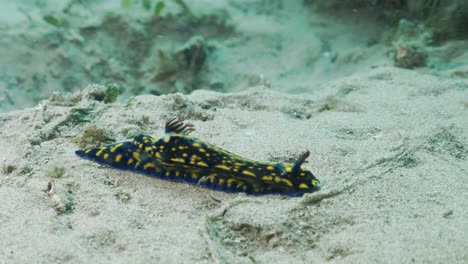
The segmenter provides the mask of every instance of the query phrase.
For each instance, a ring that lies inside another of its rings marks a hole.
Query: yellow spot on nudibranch
[[[185,160],[181,158],[171,158],[171,161],[181,163],[185,163]]]
[[[313,180],[311,181],[313,186],[317,186],[318,185],[318,181],[317,180]]]
[[[144,168],[145,170],[149,168],[154,168],[156,165],[154,163],[148,162],[150,163],[146,163],[144,166]]]
[[[85,153],[88,154],[91,150],[92,149],[89,149],[85,150]]]
[[[182,156],[184,157],[188,157],[188,154],[187,153],[183,153]]]
[[[244,170],[243,172],[242,170],[242,174],[253,177],[255,177],[257,176],[253,173],[249,171]]]
[[[170,141],[170,136],[168,135],[167,134],[164,138],[164,142],[167,143]]]
[[[223,179],[219,179],[218,183],[221,184],[222,184],[226,181]]]
[[[216,165],[215,168],[219,168],[220,169],[229,171],[230,169],[230,168],[224,165]]]
[[[306,184],[302,183],[299,185],[300,190],[301,189],[307,189],[308,187]]]
[[[120,162],[120,161],[122,157],[122,156],[123,155],[119,154],[117,156],[116,154],[115,161],[116,162]]]
[[[199,143],[193,143],[193,145],[191,146],[198,147],[201,145]]]
[[[285,171],[289,173],[292,172],[292,168],[289,166],[285,166]]]
[[[112,153],[116,151],[121,145],[122,147],[122,143],[119,143],[117,144],[113,147],[111,148],[110,152]]]
[[[235,183],[237,181],[234,179],[228,179],[227,182],[228,187],[231,187],[232,183]]]
[[[284,179],[281,181],[290,187],[294,186],[293,185],[291,181],[286,179]]]
[[[96,154],[96,156],[100,156],[102,153],[106,148],[107,147],[101,147],[100,149]]]
[[[267,170],[271,170],[270,171],[274,169],[272,166],[267,166]]]
[[[139,162],[141,162],[140,155],[138,152],[133,152],[133,157]]]
[[[205,167],[209,167],[208,166],[205,162],[199,161],[197,164],[197,165]]]
[[[129,165],[133,163],[134,161],[134,159],[132,158],[130,158],[127,163]],[[117,161],[117,156],[116,159]],[[119,159],[120,161],[120,158]]]
[[[205,149],[201,148],[198,150],[201,152],[206,152]]]
[[[107,159],[109,156],[108,152],[107,154],[106,152],[103,157],[105,159]]]
[[[155,156],[155,157],[160,159],[161,157],[158,151],[157,153],[156,151]]]

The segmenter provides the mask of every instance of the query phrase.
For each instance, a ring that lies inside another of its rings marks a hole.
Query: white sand
[[[294,96],[259,87],[238,93],[224,94],[197,90],[193,95],[138,96],[127,109],[124,103],[107,104],[85,99],[70,107],[57,105],[47,101],[34,108],[0,115],[0,161],[3,168],[0,180],[0,263],[81,263],[85,262],[140,263],[158,262],[163,263],[320,263],[325,261],[343,263],[468,263],[468,249],[468,82],[438,78],[388,67],[371,70],[332,82],[313,93]],[[108,168],[76,157],[73,152],[79,148],[76,138],[81,136],[83,129],[92,124],[113,131],[118,142],[124,140],[128,129],[140,130],[155,136],[161,135],[165,118],[183,113],[197,127],[194,136],[249,158],[267,161],[287,161],[308,148],[312,154],[305,166],[313,171],[324,185],[318,192],[299,198],[275,196],[252,196],[229,194],[179,183],[174,183]],[[58,195],[69,197],[73,209],[59,215],[53,208],[46,192],[47,184],[56,173],[51,169],[64,167],[64,175],[54,179]],[[68,117],[71,107],[93,107],[94,119],[77,125],[60,123]],[[8,173],[8,165],[15,167]]]

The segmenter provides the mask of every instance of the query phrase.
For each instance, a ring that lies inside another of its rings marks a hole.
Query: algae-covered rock
[[[120,90],[117,84],[113,83],[110,83],[106,85],[91,84],[93,85],[88,86],[87,91],[87,97],[98,101],[102,101],[105,103],[111,103],[115,102],[119,94]]]
[[[421,67],[426,66],[426,63],[428,55],[426,51],[422,45],[418,43],[414,42],[399,42],[396,47],[395,52],[394,61],[396,66],[404,68],[410,68]]]
[[[102,128],[100,128],[94,125],[87,127],[83,132],[80,138],[79,142],[80,148],[84,148],[88,146],[94,146],[98,145],[109,144],[115,142],[115,137],[112,132]]]

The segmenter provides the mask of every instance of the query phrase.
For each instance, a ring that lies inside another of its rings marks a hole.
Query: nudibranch
[[[136,136],[133,140],[100,147],[77,150],[76,154],[80,157],[121,170],[129,170],[162,179],[198,185],[205,187],[228,192],[242,192],[255,195],[276,194],[291,196],[301,196],[305,193],[313,192],[320,187],[320,182],[309,170],[300,167],[309,155],[309,151],[303,152],[293,164],[287,164],[271,162],[263,162],[247,159],[210,144],[192,136],[190,132],[194,131],[193,125],[184,123],[182,118],[172,118],[166,122],[165,133],[162,137],[156,138],[143,134]]]

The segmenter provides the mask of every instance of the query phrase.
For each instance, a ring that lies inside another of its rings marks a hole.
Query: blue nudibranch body
[[[276,194],[292,196],[301,196],[305,193],[313,192],[320,187],[320,183],[309,170],[301,168],[302,164],[309,155],[309,151],[304,153],[292,164],[288,164],[268,162],[260,162],[244,158],[189,135],[190,132],[194,130],[192,124],[184,124],[182,119],[174,118],[166,122],[165,135],[159,139],[144,134],[136,136],[133,141],[123,142],[101,147],[77,150],[76,154],[80,157],[119,169],[132,171],[167,180],[184,182],[199,185],[210,188],[230,192],[243,192],[256,195],[267,194]]]

